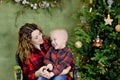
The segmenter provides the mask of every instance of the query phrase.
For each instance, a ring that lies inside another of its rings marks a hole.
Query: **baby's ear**
[[[68,38],[69,37],[65,36],[64,37],[65,42],[67,42]]]
[[[67,38],[63,38],[63,42],[66,43],[67,42]]]

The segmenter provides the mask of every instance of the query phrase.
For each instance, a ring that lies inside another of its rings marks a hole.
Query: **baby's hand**
[[[52,64],[48,64],[47,66],[47,70],[48,68],[51,72],[53,69],[53,65]]]
[[[53,77],[54,75],[54,73],[52,72],[47,71],[49,70],[44,70],[44,74],[45,74],[47,79],[49,79]]]
[[[55,74],[52,72],[51,71],[49,75],[50,77],[50,78],[54,76]]]

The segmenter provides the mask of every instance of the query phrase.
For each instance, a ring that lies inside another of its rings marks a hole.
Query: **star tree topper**
[[[108,14],[106,19],[104,19],[105,23],[105,25],[110,24],[108,25],[112,25],[112,23],[113,19],[110,19],[110,15]]]

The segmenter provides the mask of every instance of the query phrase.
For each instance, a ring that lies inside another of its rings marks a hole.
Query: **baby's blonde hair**
[[[61,36],[67,41],[68,39],[68,35],[67,31],[63,28],[57,28],[55,29],[50,32],[50,36],[54,34],[59,34],[58,37]]]

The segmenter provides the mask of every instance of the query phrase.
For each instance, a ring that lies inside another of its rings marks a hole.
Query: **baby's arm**
[[[68,74],[71,69],[71,66],[69,66],[61,72],[60,75]]]
[[[60,64],[58,64],[54,67],[53,71],[55,75],[59,75],[64,69],[66,69],[66,67],[71,66],[71,64],[73,59],[72,56],[73,58],[71,51],[67,51],[65,54],[67,55],[62,59],[62,56],[61,58],[62,60],[58,63]],[[68,71],[64,71],[66,72]]]

